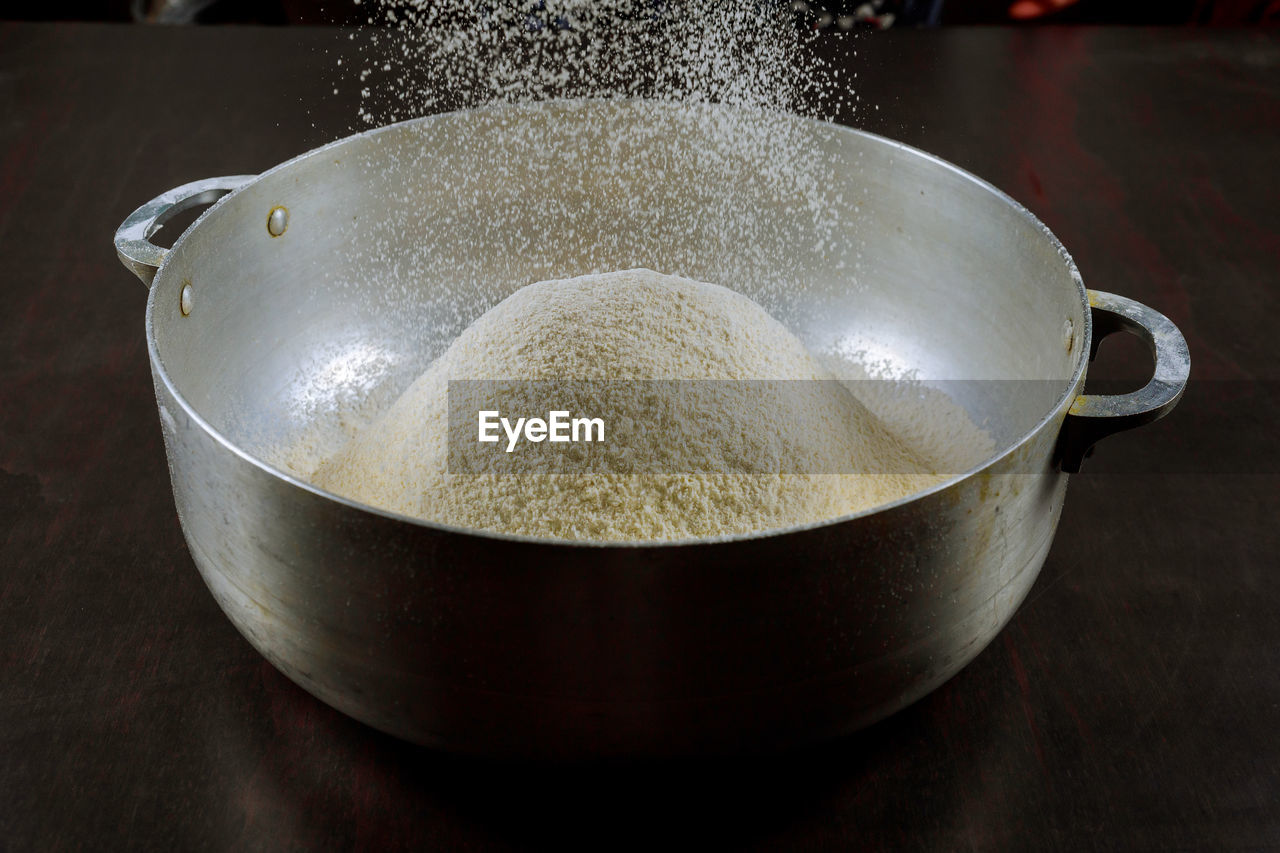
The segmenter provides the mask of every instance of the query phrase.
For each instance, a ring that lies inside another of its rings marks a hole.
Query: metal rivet
[[[272,237],[278,237],[284,234],[288,226],[288,218],[289,214],[287,208],[280,206],[276,206],[270,212],[267,221],[267,230]]]
[[[180,309],[183,316],[189,316],[191,312],[193,303],[193,288],[190,282],[185,282],[182,287],[180,293]]]

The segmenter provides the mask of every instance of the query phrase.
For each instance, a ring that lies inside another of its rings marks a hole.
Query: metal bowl
[[[1032,585],[1052,542],[1071,471],[1100,436],[1158,418],[1177,402],[1190,369],[1185,342],[1167,318],[1129,300],[1085,289],[1066,250],[1030,213],[994,187],[935,157],[880,137],[821,122],[721,108],[626,101],[559,101],[437,115],[354,135],[256,176],[211,179],[175,189],[139,209],[115,235],[120,259],[150,286],[146,333],[177,508],[196,565],[231,622],[280,670],[323,701],[377,728],[423,744],[468,753],[561,757],[719,753],[777,749],[847,733],[910,704],[957,672],[999,632]],[[816,347],[841,339],[931,379],[959,380],[954,395],[999,444],[992,458],[940,485],[874,511],[798,528],[696,542],[611,544],[573,543],[476,532],[394,515],[327,493],[268,463],[268,449],[355,396],[403,386],[475,316],[530,280],[642,265],[740,288]],[[1143,390],[1117,397],[1082,396],[1087,360],[1104,334],[1123,329],[1143,337],[1156,356],[1155,377]],[[780,172],[725,141],[724,129],[746,121],[767,122],[772,140],[797,154],[796,170]],[[147,240],[176,211],[222,197],[167,252]]]

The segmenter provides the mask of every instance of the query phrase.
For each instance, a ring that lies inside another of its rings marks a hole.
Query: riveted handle
[[[1122,331],[1139,336],[1151,349],[1155,362],[1153,378],[1138,391],[1120,395],[1079,395],[1070,407],[1060,433],[1057,452],[1060,468],[1067,472],[1078,472],[1082,462],[1096,442],[1111,434],[1150,423],[1168,414],[1181,397],[1189,377],[1190,357],[1184,337],[1175,325],[1164,315],[1136,301],[1105,292],[1090,290],[1088,296],[1091,309],[1093,330],[1089,358],[1093,361],[1102,339],[1113,333]]]
[[[210,204],[255,180],[256,175],[211,178],[189,183],[168,191],[138,208],[124,222],[115,233],[114,241],[118,256],[123,265],[135,274],[145,285],[150,286],[168,251],[152,243],[149,238],[176,214],[196,206]]]

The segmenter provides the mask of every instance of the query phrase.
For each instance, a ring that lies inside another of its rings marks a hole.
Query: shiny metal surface
[[[271,236],[276,237],[282,236],[288,228],[288,210],[280,205],[271,210],[268,216],[267,225],[267,229]]]
[[[1141,388],[1127,394],[1105,396],[1082,394],[1073,402],[1062,428],[1059,444],[1059,466],[1068,473],[1078,472],[1082,462],[1098,440],[1119,431],[1135,428],[1163,417],[1175,406],[1181,397],[1189,376],[1190,356],[1184,337],[1168,318],[1148,307],[1127,298],[1091,290],[1088,295],[1094,325],[1089,358],[1095,357],[1101,340],[1111,334],[1123,331],[1138,336],[1150,349],[1154,362],[1153,377]]]
[[[788,142],[822,166],[825,209],[844,222],[841,241],[824,241],[823,220],[738,165],[729,187],[722,163],[630,176],[626,152],[601,140],[642,138],[645,155],[718,144],[703,124],[673,123],[665,107],[624,102],[553,102],[432,117],[355,136],[298,158],[247,183],[205,214],[164,257],[148,303],[148,342],[178,512],[196,565],[233,624],[277,667],[321,699],[371,725],[418,742],[461,752],[565,757],[733,752],[783,748],[848,732],[903,707],[949,678],[989,643],[1026,595],[1050,547],[1068,483],[1055,458],[1061,425],[1082,389],[1092,323],[1086,293],[1065,250],[1029,213],[992,187],[933,157],[875,136],[815,122],[787,119]],[[932,380],[1020,380],[971,383],[965,407],[992,427],[1000,451],[981,468],[875,512],[799,529],[703,542],[641,545],[572,544],[475,533],[395,516],[325,494],[263,460],[309,420],[329,416],[354,395],[403,386],[471,320],[519,286],[538,279],[638,265],[726,284],[756,298],[815,348],[852,348]],[[671,215],[701,209],[731,191],[751,215],[725,223]],[[262,223],[280,205],[290,210],[287,236],[275,240]],[[184,282],[195,285],[199,306],[184,317],[178,297]],[[145,252],[132,242],[122,257],[133,270]],[[151,233],[131,217],[130,241]],[[645,205],[625,203],[642,182]]]
[[[147,285],[151,284],[157,270],[167,256],[168,251],[148,241],[170,218],[185,210],[212,203],[231,192],[255,180],[257,176],[234,176],[198,180],[173,189],[142,206],[129,216],[116,232],[114,241],[120,261]]]

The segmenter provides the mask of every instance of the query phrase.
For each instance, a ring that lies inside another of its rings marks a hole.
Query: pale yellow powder
[[[317,468],[312,479],[323,488],[368,504],[412,516],[465,527],[556,538],[612,541],[681,539],[766,530],[829,519],[889,502],[942,481],[937,454],[902,442],[845,387],[835,382],[788,383],[785,394],[761,393],[761,383],[621,384],[608,395],[609,411],[597,412],[617,435],[620,423],[650,427],[628,433],[644,447],[565,445],[567,464],[587,453],[616,454],[607,473],[556,473],[545,453],[499,453],[466,471],[448,470],[448,381],[461,379],[618,380],[634,379],[829,380],[833,377],[789,331],[749,298],[723,287],[642,269],[530,284],[485,313],[459,337],[388,410]],[[565,408],[587,412],[593,400],[581,398],[583,384],[564,383]],[[625,454],[635,451],[651,462],[660,453],[662,465],[624,474]],[[546,403],[543,386],[528,405]]]

